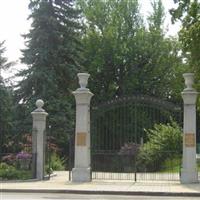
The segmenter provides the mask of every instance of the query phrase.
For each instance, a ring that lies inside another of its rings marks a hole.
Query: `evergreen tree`
[[[3,78],[0,73],[0,153],[4,152],[5,148],[5,146],[4,146],[7,141],[8,136],[11,134],[12,121],[11,117],[12,115],[11,111],[12,101],[10,90],[6,87],[4,83]],[[3,55],[6,49],[4,47],[4,42],[0,42],[0,71],[4,69],[8,69],[11,65],[12,64],[8,62],[6,57]]]
[[[79,11],[74,9],[74,0],[31,0],[29,6],[31,10],[31,14],[29,18],[32,19],[31,31],[23,37],[26,39],[26,49],[22,50],[23,54],[21,61],[28,66],[28,69],[22,71],[17,75],[24,76],[23,80],[19,84],[19,89],[16,93],[19,101],[23,102],[29,114],[35,107],[35,101],[40,98],[44,100],[46,110],[49,114],[49,123],[52,125],[53,133],[61,148],[62,144],[66,146],[67,137],[72,128],[73,117],[72,100],[71,90],[73,87],[74,81],[77,73],[80,69],[79,63],[81,47],[79,40],[79,36],[81,31],[81,27],[78,22],[79,18]]]
[[[4,54],[6,49],[5,50],[4,43],[5,41],[1,42],[0,43],[0,84],[3,84],[3,79],[1,75],[2,70],[7,70],[12,64],[13,63],[7,61],[9,60],[2,54]]]

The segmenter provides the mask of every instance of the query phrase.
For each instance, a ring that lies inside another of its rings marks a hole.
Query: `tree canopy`
[[[195,76],[197,80],[195,86],[198,90],[200,87],[200,80],[199,82],[200,74],[200,53],[199,55],[200,49],[200,2],[197,0],[192,1],[190,0],[174,0],[174,2],[178,5],[176,9],[171,9],[172,19],[174,23],[179,20],[181,22],[182,26],[182,27],[179,33],[179,39],[182,44],[183,50],[185,54],[185,61],[188,62],[189,66],[189,71],[195,73]],[[198,109],[200,109],[200,103],[198,99]]]
[[[188,0],[175,0],[177,1],[173,1],[179,6],[175,9],[171,9],[172,19],[173,22],[176,22],[177,20],[181,21],[182,25],[182,27],[179,33],[179,38],[183,45],[183,49],[187,55],[187,58],[189,58],[189,62],[190,64],[193,68],[194,72],[200,73],[200,67],[199,69],[200,61],[200,54],[199,56],[200,48],[200,2],[197,0],[192,1]]]
[[[146,23],[140,12],[140,7],[139,0],[58,0],[30,0],[29,7],[31,11],[29,18],[32,22],[30,31],[27,34],[23,35],[26,46],[22,51],[22,56],[21,61],[28,67],[17,74],[23,78],[17,86],[15,92],[16,101],[14,118],[17,131],[21,133],[31,130],[32,122],[30,114],[35,108],[35,101],[38,99],[43,99],[45,103],[45,110],[49,113],[48,122],[52,128],[52,134],[61,148],[67,148],[66,143],[74,127],[74,98],[71,91],[77,88],[75,76],[79,72],[88,72],[92,75],[88,86],[95,95],[93,100],[100,102],[124,96],[140,93],[156,96],[165,99],[180,100],[180,93],[182,90],[182,72],[186,69],[182,61],[181,47],[176,38],[166,37],[163,23],[165,15],[163,6],[160,0],[156,0],[152,2],[153,11],[147,18]]]
[[[84,48],[83,57],[87,58],[83,64],[86,70],[90,73],[92,78],[90,87],[94,92],[100,95],[95,99],[102,100],[125,95],[130,95],[134,93],[142,93],[167,98],[174,96],[180,89],[181,80],[180,76],[183,66],[181,56],[179,55],[180,47],[177,40],[172,38],[166,38],[163,30],[164,10],[161,1],[154,1],[152,4],[153,8],[153,12],[148,18],[148,27],[145,26],[139,8],[139,2],[136,0],[132,1],[126,0],[104,0],[100,1],[96,0],[89,0],[85,1],[79,1],[79,5],[83,12],[83,16],[85,20],[85,33],[82,38]],[[173,87],[174,83],[179,88]]]

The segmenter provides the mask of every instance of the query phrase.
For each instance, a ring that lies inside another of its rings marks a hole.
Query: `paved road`
[[[84,199],[91,200],[162,200],[187,200],[199,200],[200,198],[200,197],[168,197],[164,196],[160,197],[152,196],[122,196],[116,195],[118,196],[110,195],[88,195],[64,194],[44,194],[36,193],[32,194],[26,193],[28,194],[22,193],[0,193],[0,200],[86,200]]]

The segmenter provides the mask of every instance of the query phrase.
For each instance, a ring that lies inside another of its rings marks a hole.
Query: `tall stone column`
[[[86,73],[78,73],[80,88],[73,92],[74,95],[76,100],[76,120],[75,141],[75,160],[74,167],[72,170],[72,181],[75,182],[87,182],[91,181],[91,168],[90,163],[91,165],[90,150],[90,102],[91,98],[93,95],[88,88],[86,88],[88,80],[88,79],[90,75]]]
[[[187,73],[183,74],[185,81],[186,88],[182,91],[182,96],[184,103],[184,117],[183,138],[183,155],[182,162],[181,179],[181,183],[194,183],[198,182],[198,176],[196,160],[196,101],[198,93],[197,94],[196,90],[192,87],[194,79],[194,74],[192,73]]]
[[[35,110],[31,113],[33,118],[33,128],[32,147],[32,152],[35,159],[33,159],[34,167],[36,167],[35,172],[36,179],[41,180],[44,178],[44,174],[45,156],[45,142],[46,144],[45,138],[46,122],[46,118],[48,114],[48,113],[44,112],[46,111],[42,108],[44,104],[45,103],[41,100],[37,100],[36,103],[37,109]]]

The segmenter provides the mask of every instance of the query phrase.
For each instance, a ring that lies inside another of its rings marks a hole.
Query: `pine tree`
[[[5,70],[9,68],[12,64],[13,63],[7,61],[9,60],[2,54],[4,54],[6,49],[5,49],[4,45],[5,41],[1,42],[0,43],[0,84],[3,84],[3,77],[1,75],[2,70]]]
[[[44,100],[46,110],[49,114],[49,122],[53,128],[53,134],[59,141],[58,143],[66,144],[66,138],[72,128],[73,115],[71,90],[73,86],[76,75],[80,68],[79,64],[81,47],[79,40],[79,36],[81,31],[81,27],[78,22],[79,18],[79,11],[75,10],[73,0],[31,0],[29,6],[31,10],[31,14],[29,18],[32,19],[31,31],[23,37],[26,39],[26,49],[22,50],[23,56],[21,61],[28,66],[28,69],[22,71],[19,75],[24,77],[22,81],[19,84],[19,90],[17,91],[18,101],[23,101],[30,113],[35,107],[35,101],[40,98]]]
[[[11,95],[9,90],[5,85],[3,79],[0,72],[0,154],[1,153],[6,149],[4,149],[4,145],[6,142],[8,136],[11,132],[11,126],[12,122],[11,117],[11,107],[12,105],[11,98],[12,100]],[[0,71],[4,69],[8,69],[11,65],[12,64],[8,62],[6,57],[3,55],[5,51],[4,42],[0,42]]]

